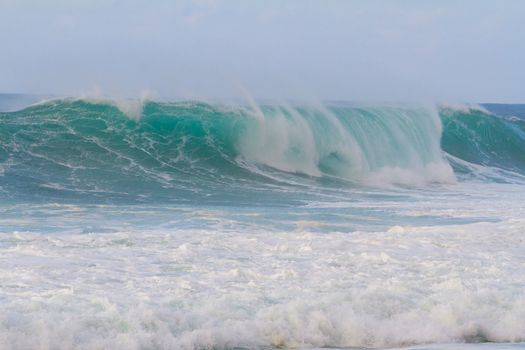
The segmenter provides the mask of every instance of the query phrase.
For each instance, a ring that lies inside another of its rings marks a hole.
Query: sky
[[[179,0],[0,0],[0,92],[76,95],[95,93],[137,96],[146,94],[163,98],[181,98],[186,99],[251,97],[265,99],[303,99],[377,101],[525,102],[525,1],[519,0],[383,0],[317,0],[265,0]]]

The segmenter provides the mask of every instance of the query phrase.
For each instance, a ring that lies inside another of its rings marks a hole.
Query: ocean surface
[[[0,116],[0,349],[242,349],[405,348],[423,350],[524,350],[525,337],[525,109],[523,105],[370,105],[338,102],[314,103],[209,103],[194,101],[166,102],[64,98],[33,104],[35,96],[0,95]]]

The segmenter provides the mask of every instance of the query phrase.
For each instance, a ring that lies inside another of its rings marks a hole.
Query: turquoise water
[[[521,349],[525,339],[524,244],[525,123],[520,114],[513,115],[507,106],[432,106],[383,106],[340,103],[280,104],[213,104],[198,102],[109,101],[78,99],[58,99],[0,114],[0,306],[0,349],[221,349],[330,348]]]
[[[457,176],[478,175],[471,165],[490,167],[521,174],[525,171],[525,120],[498,117],[480,109],[455,110],[450,108],[433,109],[390,107],[305,106],[269,105],[257,107],[212,105],[201,103],[146,103],[140,106],[140,116],[132,119],[114,104],[79,100],[59,100],[0,115],[0,160],[2,175],[0,181],[3,197],[16,201],[60,201],[119,203],[156,202],[185,202],[235,204],[257,197],[256,201],[270,201],[283,190],[304,186],[321,188],[329,191],[363,186],[398,185],[413,187],[456,182]],[[305,191],[299,191],[295,195],[277,199],[281,204],[301,198]]]

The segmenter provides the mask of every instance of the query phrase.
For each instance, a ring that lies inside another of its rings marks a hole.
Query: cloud
[[[72,1],[58,0],[2,0],[0,4],[0,91],[75,93],[95,84],[105,90],[120,90],[122,94],[137,94],[144,89],[151,89],[164,96],[198,96],[227,97],[239,94],[238,84],[244,85],[256,98],[294,98],[314,95],[321,99],[412,100],[424,99],[484,101],[488,100],[509,101],[525,100],[522,87],[525,76],[521,66],[525,58],[525,32],[520,15],[525,9],[525,3],[518,1],[495,2],[466,0],[461,2],[423,1],[275,1],[244,1],[198,0],[176,1],[160,0],[153,2],[142,0]]]

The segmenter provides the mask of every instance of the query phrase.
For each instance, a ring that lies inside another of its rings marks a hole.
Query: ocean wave
[[[438,183],[454,183],[457,175],[468,173],[467,167],[449,161],[447,154],[468,163],[499,168],[519,173],[525,172],[525,122],[497,117],[482,109],[442,107],[432,108],[325,105],[266,104],[258,106],[208,104],[197,102],[161,103],[144,100],[127,102],[76,99],[61,99],[44,102],[19,111],[0,114],[0,188],[6,196],[16,197],[21,195],[64,198],[82,196],[98,198],[125,196],[187,199],[193,196],[207,197],[219,186],[233,188],[239,184],[300,183],[305,179],[312,181],[342,181],[351,185],[382,186],[396,185],[418,187]]]

